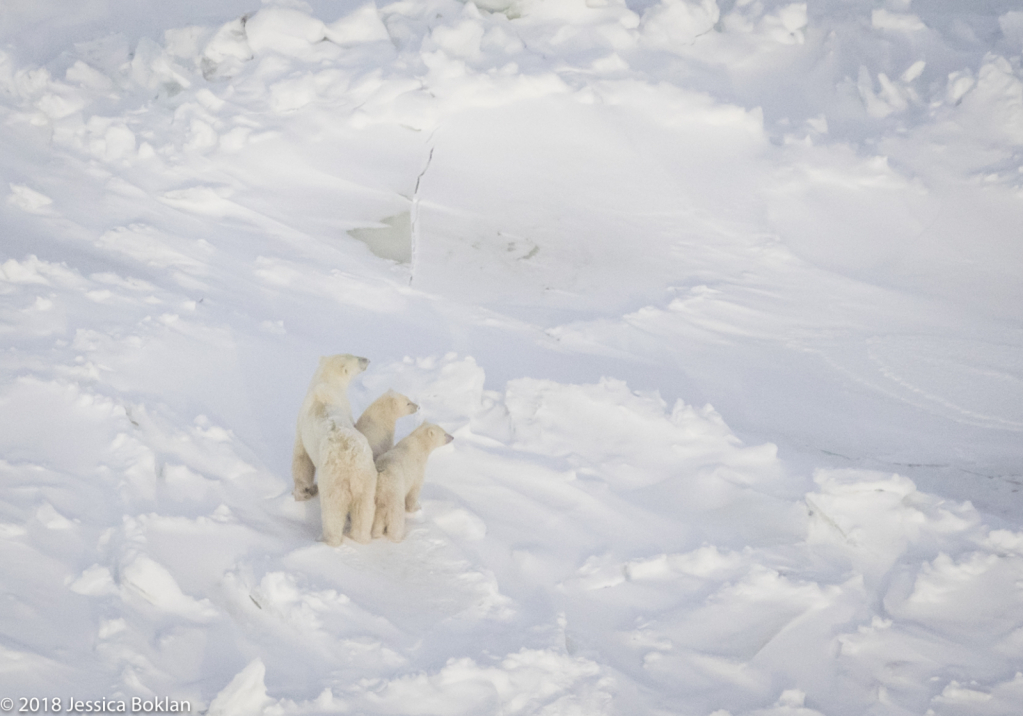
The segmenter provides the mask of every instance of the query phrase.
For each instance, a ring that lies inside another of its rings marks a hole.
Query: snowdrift
[[[212,714],[1009,714],[1023,702],[1023,497],[1019,492],[1023,417],[1023,166],[1023,14],[1008,0],[957,10],[938,3],[556,0],[364,3],[319,1],[248,4],[18,3],[0,9],[0,335],[0,585],[0,698],[177,705]],[[420,403],[422,413],[399,424],[399,438],[425,417],[458,438],[431,458],[422,502],[402,543],[320,544],[318,502],[295,503],[288,473],[296,412],[318,354],[368,355],[372,362],[350,390],[356,413],[389,387]]]

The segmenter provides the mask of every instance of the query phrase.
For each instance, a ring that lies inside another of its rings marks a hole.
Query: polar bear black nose
[[[358,359],[360,368],[364,371],[368,367],[370,360],[364,357],[361,357]]]

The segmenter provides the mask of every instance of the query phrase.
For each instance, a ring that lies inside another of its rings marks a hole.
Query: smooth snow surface
[[[9,0],[0,5],[0,697],[178,700],[212,716],[272,714],[520,715],[677,714],[713,715],[1018,714],[1023,703],[1023,32],[1018,0],[820,0],[499,0],[198,2]],[[372,359],[350,390],[355,414],[390,387],[418,402],[422,412],[399,423],[399,438],[426,418],[457,437],[431,457],[421,503],[403,543],[320,544],[319,502],[292,499],[290,465],[295,417],[318,356],[341,351]]]

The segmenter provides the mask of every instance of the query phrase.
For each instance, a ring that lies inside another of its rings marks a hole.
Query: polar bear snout
[[[451,443],[454,439],[452,435],[445,433],[445,444]]]
[[[368,358],[362,357],[358,357],[358,364],[361,372],[366,370],[370,362]]]

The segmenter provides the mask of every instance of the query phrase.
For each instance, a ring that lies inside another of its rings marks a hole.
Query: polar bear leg
[[[300,436],[296,436],[295,444],[293,453],[292,470],[294,482],[294,496],[297,501],[309,500],[317,494],[317,487],[314,483],[314,477],[315,469],[312,461],[305,449]]]
[[[375,508],[375,512],[371,532],[371,538],[376,539],[382,537],[385,532],[386,524],[384,514],[382,507],[378,505]]]
[[[404,505],[400,498],[393,501],[387,508],[388,515],[387,520],[387,532],[389,539],[395,542],[401,542],[405,535],[405,512]]]
[[[371,531],[371,535],[374,539],[382,537],[385,534],[387,526],[387,506],[392,501],[393,486],[386,475],[378,473],[377,487],[374,502],[374,517]]]
[[[423,483],[419,482],[412,486],[405,498],[404,508],[408,512],[415,512],[420,509],[419,496],[422,485]]]
[[[401,489],[394,482],[394,477],[385,473],[378,478],[375,512],[372,534],[373,538],[378,538],[386,534],[392,541],[401,541],[404,535],[404,496]]]
[[[330,546],[339,546],[343,540],[345,525],[352,502],[349,487],[341,475],[333,474],[321,474],[320,479],[321,518],[323,535],[323,541]]]
[[[377,473],[371,462],[358,471],[359,475],[352,475],[353,501],[351,507],[351,536],[353,540],[365,543],[370,541],[375,517],[375,500],[377,481]]]
[[[332,546],[338,546],[343,542],[344,530],[348,516],[353,504],[352,486],[350,482],[352,467],[344,440],[333,439],[322,453],[323,461],[318,471],[323,541]]]

